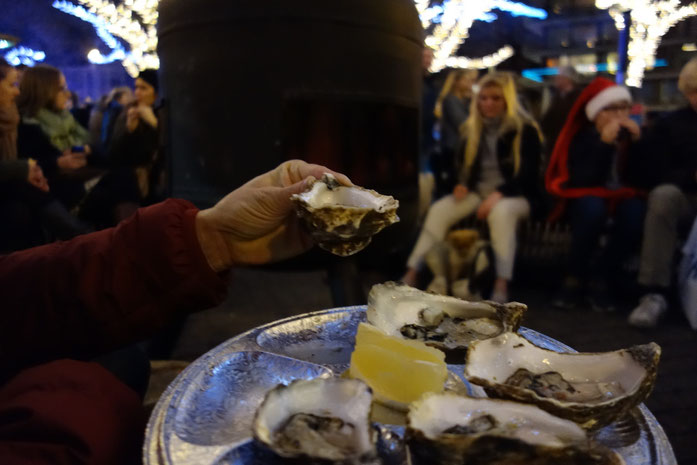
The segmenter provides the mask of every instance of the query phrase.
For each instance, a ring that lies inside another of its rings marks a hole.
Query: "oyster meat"
[[[536,346],[520,335],[513,333],[506,333],[492,339],[473,343],[468,351],[464,374],[470,382],[483,386],[489,395],[535,404],[553,414],[576,422],[588,429],[597,429],[618,419],[647,398],[654,385],[661,348],[654,343],[606,353],[557,353]]]
[[[500,304],[493,302],[469,302],[453,297],[427,293],[400,283],[389,282],[372,286],[368,299],[367,321],[391,335],[422,341],[429,345],[445,351],[464,349],[473,341],[491,338],[508,331],[515,331],[519,328],[522,317],[527,307],[519,303]]]
[[[253,425],[254,438],[281,457],[334,462],[345,464],[361,463],[376,456],[376,435],[370,424],[369,417],[373,392],[360,380],[331,378],[331,379],[297,380],[286,386],[278,386],[268,393],[256,413]]]
[[[315,241],[321,248],[340,256],[348,256],[356,253],[364,248],[371,242],[371,237],[387,226],[399,221],[396,211],[399,205],[398,201],[390,196],[382,195],[374,191],[355,186],[350,187],[339,184],[335,177],[326,173],[321,179],[313,183],[309,190],[291,197],[298,215],[303,221]]]
[[[507,401],[464,397],[449,393],[439,394],[426,394],[418,401],[411,404],[408,415],[406,437],[415,464],[436,464],[449,465],[494,463],[498,465],[542,464],[557,465],[621,465],[625,462],[615,453],[604,447],[590,442],[585,431],[573,422],[556,417],[534,406]]]

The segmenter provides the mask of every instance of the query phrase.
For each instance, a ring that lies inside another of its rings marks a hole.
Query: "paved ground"
[[[585,309],[562,312],[550,308],[551,293],[537,285],[513,292],[513,298],[529,304],[529,311],[523,325],[548,335],[581,351],[605,351],[653,341],[661,345],[663,352],[657,385],[647,404],[664,428],[673,446],[680,465],[697,464],[697,334],[691,330],[682,316],[675,313],[656,330],[640,331],[627,326],[625,313],[601,314]],[[288,316],[333,307],[332,297],[326,273],[321,271],[309,272],[273,272],[257,270],[241,270],[234,273],[228,300],[221,306],[190,317],[176,345],[172,358],[182,360],[192,360],[229,338],[252,327]],[[362,286],[365,290],[371,285],[394,277],[371,273],[361,273]]]

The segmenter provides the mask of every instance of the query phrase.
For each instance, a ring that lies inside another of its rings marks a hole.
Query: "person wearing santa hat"
[[[630,118],[631,95],[628,89],[604,78],[596,78],[583,91],[575,103],[557,140],[546,174],[546,189],[561,200],[553,217],[559,217],[564,208],[573,232],[566,281],[554,305],[566,309],[580,303],[591,274],[590,261],[609,220],[613,219],[607,244],[600,259],[601,281],[598,288],[589,296],[592,307],[597,310],[615,310],[615,299],[609,293],[608,281],[619,277],[623,263],[639,246],[645,210],[645,202],[638,188],[643,185],[643,157],[637,143],[642,135],[638,124]]]

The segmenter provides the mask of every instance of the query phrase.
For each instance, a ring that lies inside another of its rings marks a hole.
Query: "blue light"
[[[14,43],[4,39],[0,39],[0,49],[6,49],[11,47],[15,44]]]
[[[123,46],[108,30],[108,26],[104,19],[88,11],[83,7],[64,0],[55,0],[52,6],[57,9],[63,12],[74,16],[86,22],[90,23],[94,27],[97,34],[107,46],[111,49],[111,53],[105,57],[100,54],[92,54],[88,55],[88,60],[93,63],[98,64],[104,64],[125,59],[127,54]]]
[[[34,66],[37,62],[41,62],[45,60],[46,56],[43,51],[36,51],[26,47],[20,46],[8,51],[4,56],[5,60],[10,64],[14,66],[18,66],[21,64],[28,66]]]
[[[558,68],[538,68],[534,69],[528,69],[521,72],[522,76],[536,82],[543,83],[543,76],[553,76],[558,74]],[[606,63],[599,63],[592,66],[592,72],[605,72],[609,71],[609,65]],[[668,65],[667,60],[663,59],[655,60],[654,68],[667,67]]]
[[[520,16],[544,20],[548,18],[548,13],[543,9],[535,8],[522,3],[508,0],[495,0],[492,7],[509,13],[515,17]]]

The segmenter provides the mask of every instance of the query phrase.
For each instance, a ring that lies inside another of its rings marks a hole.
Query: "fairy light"
[[[451,57],[446,60],[446,66],[450,68],[481,69],[491,68],[497,66],[504,61],[510,58],[514,55],[514,49],[510,46],[506,45],[493,54],[479,58],[455,57]]]
[[[46,55],[43,51],[36,51],[26,47],[21,46],[12,49],[4,55],[5,60],[11,65],[16,66],[23,64],[29,66],[34,66],[38,62],[45,61]]]
[[[596,6],[601,9],[608,9],[615,22],[616,27],[621,30],[626,27],[623,14],[629,10],[632,21],[629,31],[630,40],[628,50],[629,64],[627,70],[626,86],[641,87],[645,71],[654,67],[657,48],[663,36],[677,23],[689,17],[697,15],[697,2],[684,6],[680,4],[679,0],[596,0]]]
[[[427,30],[432,27],[432,31],[425,41],[426,45],[434,49],[434,57],[430,71],[435,72],[439,71],[453,63],[470,63],[466,61],[458,60],[455,54],[460,45],[466,40],[474,21],[481,20],[488,22],[494,21],[498,18],[490,11],[496,9],[507,12],[515,16],[524,16],[542,19],[547,18],[547,11],[531,7],[522,3],[508,0],[481,0],[475,3],[470,0],[446,0],[440,5],[435,5],[420,11],[422,23]],[[487,58],[486,63],[494,63],[501,57],[510,58],[511,48],[505,48]],[[505,49],[505,53],[500,52]]]

